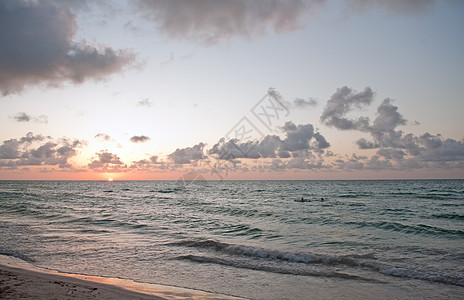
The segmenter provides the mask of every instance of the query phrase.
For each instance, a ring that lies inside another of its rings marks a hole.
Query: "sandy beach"
[[[41,269],[18,259],[8,256],[0,255],[0,299],[7,299],[115,299],[127,299],[127,300],[138,299],[242,299],[225,295],[214,294],[201,291],[161,285],[140,283],[129,280],[72,274],[61,273],[56,271]]]

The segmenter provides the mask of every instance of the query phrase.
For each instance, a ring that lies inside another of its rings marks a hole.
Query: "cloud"
[[[129,168],[131,169],[135,169],[139,171],[150,171],[148,172],[157,171],[165,171],[169,169],[171,167],[173,167],[172,164],[166,163],[168,162],[161,161],[157,155],[151,155],[148,159],[144,159],[137,161],[133,161]]]
[[[9,117],[14,119],[18,122],[27,122],[32,121],[38,123],[42,123],[47,124],[48,122],[48,118],[46,115],[32,116],[29,115],[23,112],[20,112],[13,116],[11,116]]]
[[[39,134],[40,135],[35,135],[31,132],[28,132],[25,137],[21,137],[20,142],[21,143],[26,143],[28,144],[39,141],[42,141],[46,139],[53,139],[49,136],[45,137]]]
[[[97,139],[101,141],[113,141],[113,139],[108,134],[102,133],[98,133],[98,134],[94,136]]]
[[[88,168],[98,172],[123,172],[127,171],[127,165],[123,163],[119,157],[115,154],[111,153],[106,150],[102,150],[96,153],[95,152],[96,156],[92,158],[91,162],[88,164]]]
[[[278,33],[293,31],[302,27],[301,22],[304,17],[318,11],[324,4],[325,0],[289,0],[285,1],[279,0],[262,0],[258,1],[238,0],[217,1],[213,0],[137,0],[138,8],[145,18],[155,22],[159,31],[170,37],[188,39],[202,44],[211,45],[237,36],[247,38],[265,34],[270,31]]]
[[[153,103],[151,102],[149,98],[145,98],[137,102],[137,105],[143,107],[152,107]]]
[[[2,145],[0,145],[0,160],[7,159],[15,159],[19,158],[20,155],[19,148],[20,143],[15,139],[12,139],[4,141]]]
[[[296,98],[298,99],[294,99],[293,104],[295,107],[300,108],[314,107],[318,105],[318,104],[317,100],[311,98],[309,99]]]
[[[68,161],[69,158],[73,157],[78,153],[77,149],[85,146],[86,142],[81,140],[65,138],[57,139],[53,139],[50,137],[45,137],[40,135],[36,136],[30,131],[26,136],[19,139],[12,139],[4,141],[0,147],[0,167],[6,167],[15,168],[19,166],[53,166],[57,165],[60,168],[73,168]]]
[[[150,137],[142,135],[138,136],[132,136],[130,139],[131,142],[134,143],[144,143],[149,141],[150,139],[151,141]]]
[[[358,92],[346,86],[338,88],[328,101],[320,118],[320,122],[328,126],[343,130],[359,130],[364,131],[368,130],[369,124],[369,118],[361,117],[357,119],[350,119],[345,117],[347,113],[351,111],[353,107],[361,108],[363,106],[368,106],[373,100],[374,94],[370,87],[366,87],[362,92]]]
[[[464,140],[457,140],[448,138],[444,138],[440,135],[433,135],[428,133],[418,136],[411,134],[405,134],[401,131],[395,131],[391,130],[387,131],[372,133],[374,138],[373,142],[362,139],[358,140],[359,149],[372,149],[377,148],[377,155],[372,158],[376,158],[375,162],[371,162],[365,166],[379,165],[381,158],[387,162],[390,169],[403,169],[407,170],[421,168],[440,168],[444,167],[448,168],[461,167],[464,160]]]
[[[294,124],[285,127],[292,129],[286,131],[287,138],[282,141],[282,150],[292,152],[300,150],[309,150],[310,147],[309,142],[313,136],[314,132],[314,128],[312,124],[308,124],[295,126]]]
[[[372,127],[370,130],[375,133],[376,132],[381,132],[394,130],[398,126],[402,125],[406,125],[407,121],[398,111],[398,107],[394,106],[391,99],[388,98],[383,100],[383,101],[377,110],[377,116],[373,123]]]
[[[418,144],[423,147],[419,151],[417,156],[420,161],[427,162],[464,162],[464,140],[456,140],[448,138],[444,138],[439,135],[433,135],[429,133],[426,133],[418,137]]]
[[[362,138],[357,141],[356,142],[360,150],[361,149],[372,149],[379,148],[380,146],[379,144],[369,141],[364,138]]]
[[[31,119],[31,117],[25,113],[24,112],[20,112],[22,113],[19,113],[14,116],[13,116],[9,118],[14,118],[16,121],[21,122],[29,122]]]
[[[418,136],[398,130],[399,126],[407,125],[408,121],[399,111],[398,107],[394,105],[392,100],[388,98],[384,99],[378,107],[376,116],[371,125],[368,117],[361,117],[357,120],[349,119],[344,116],[355,108],[371,104],[373,95],[369,87],[359,94],[348,87],[339,88],[328,102],[321,117],[321,122],[341,130],[352,129],[370,133],[372,140],[361,138],[356,141],[359,149],[377,149],[377,154],[369,158],[363,157],[354,162],[355,157],[348,160],[338,159],[335,165],[339,168],[345,169],[351,167],[358,169],[401,169],[424,168],[445,168],[461,167],[464,160],[464,142],[428,133]]]
[[[287,136],[283,139],[276,135],[267,135],[260,141],[248,141],[240,142],[236,139],[232,139],[227,141],[223,138],[208,151],[208,155],[213,155],[219,159],[226,160],[232,160],[242,158],[256,159],[263,158],[278,158],[301,157],[307,157],[311,156],[310,152],[320,153],[330,145],[320,133],[314,132],[314,128],[312,124],[296,125],[292,122],[287,122],[281,128]]]
[[[181,149],[177,149],[172,153],[168,155],[169,159],[176,164],[190,164],[198,161],[199,160],[206,158],[206,157],[203,152],[203,150],[206,145],[204,143],[200,143],[192,147],[183,148]]]
[[[354,154],[350,157],[341,157],[329,151],[330,144],[323,134],[315,130],[312,124],[298,124],[288,121],[279,128],[286,134],[283,138],[277,135],[268,135],[259,140],[221,139],[208,150],[202,159],[203,149],[195,161],[201,170],[210,168],[211,174],[225,171],[244,172],[253,171],[257,172],[293,170],[342,170],[346,171],[365,170],[402,170],[444,168],[464,168],[464,140],[459,141],[428,133],[418,136],[397,129],[409,123],[389,98],[384,99],[377,108],[377,112],[372,122],[367,116],[362,116],[357,119],[349,118],[348,114],[356,109],[364,109],[373,103],[375,93],[367,86],[363,91],[359,92],[347,87],[343,87],[336,90],[327,103],[321,117],[321,122],[340,130],[350,129],[370,134],[373,140],[362,138],[356,141],[360,149],[376,149],[376,153],[370,156]],[[191,163],[189,159],[182,160],[181,157],[189,155],[179,155],[178,162]]]
[[[68,6],[54,1],[15,1],[7,0],[0,2],[0,42],[2,46],[0,50],[0,91],[4,96],[13,93],[18,93],[28,86],[37,85],[56,87],[65,82],[78,84],[90,79],[101,80],[111,74],[119,72],[135,62],[135,56],[130,50],[115,50],[109,47],[72,41],[77,31],[76,16],[69,10]]]
[[[237,0],[136,0],[136,7],[139,13],[146,19],[154,23],[158,31],[171,38],[190,40],[205,45],[212,45],[238,37],[247,39],[268,34],[270,32],[279,33],[291,32],[306,27],[305,21],[309,17],[317,15],[333,1],[325,0],[263,0],[257,1]],[[343,4],[342,13],[350,17],[376,10],[380,10],[397,15],[414,15],[430,11],[438,1],[432,0],[349,0],[338,4]],[[127,24],[132,29],[131,23]]]

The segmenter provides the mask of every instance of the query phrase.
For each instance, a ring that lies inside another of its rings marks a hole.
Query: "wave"
[[[176,259],[187,260],[198,263],[205,263],[216,264],[238,268],[282,274],[287,274],[305,276],[311,276],[332,277],[336,278],[358,280],[380,282],[376,280],[360,276],[335,271],[313,270],[306,268],[295,268],[295,266],[290,265],[264,264],[258,261],[244,261],[229,259],[225,259],[214,257],[210,257],[191,255],[184,255],[176,258]]]
[[[457,198],[455,194],[445,193],[440,193],[435,194],[420,194],[416,196],[419,199],[423,199],[440,200],[448,200],[463,199],[459,197],[458,196]]]
[[[175,193],[181,191],[185,191],[185,188],[183,187],[174,187],[176,188],[166,189],[159,189],[149,190],[149,192],[153,193],[157,193],[166,194]]]
[[[461,220],[464,220],[464,215],[453,213],[450,213],[446,214],[435,214],[430,217],[436,218],[445,219]]]
[[[59,223],[66,224],[77,224],[81,225],[85,227],[92,226],[89,230],[93,230],[95,232],[100,231],[100,232],[104,231],[106,227],[110,228],[114,228],[133,229],[131,230],[148,228],[149,226],[146,224],[134,222],[130,222],[122,220],[118,220],[110,217],[106,218],[95,218],[91,216],[84,216],[80,217],[69,218]],[[102,227],[96,230],[93,226],[100,226]],[[84,228],[83,230],[88,230]]]
[[[24,261],[31,263],[33,263],[36,261],[30,258],[23,255],[19,253],[8,251],[0,251],[0,255],[2,255],[17,258]]]
[[[353,225],[357,226],[361,228],[366,227],[372,227],[380,229],[399,232],[407,234],[422,234],[440,236],[447,236],[455,238],[457,237],[461,238],[464,237],[464,231],[460,230],[447,229],[428,225],[423,224],[413,225],[406,225],[401,223],[395,222],[389,222],[385,221],[379,222],[371,222],[367,221],[365,222],[348,222],[347,224]]]
[[[337,256],[319,255],[307,253],[293,253],[277,250],[271,250],[246,246],[223,243],[211,240],[193,241],[194,240],[178,242],[167,244],[169,246],[180,246],[213,250],[219,252],[226,254],[244,256],[255,258],[268,259],[275,261],[282,261],[296,263],[306,263],[304,264],[317,263],[331,265],[359,266],[359,264],[356,260],[356,258],[373,258],[369,255],[351,256]]]
[[[183,241],[165,244],[167,246],[187,247],[210,251],[210,256],[190,254],[179,256],[175,258],[200,263],[218,264],[233,267],[277,273],[307,276],[316,276],[335,277],[347,279],[377,281],[370,276],[361,276],[358,272],[363,272],[368,274],[373,272],[384,275],[403,278],[417,279],[456,285],[464,286],[464,273],[460,272],[448,273],[437,270],[428,270],[416,268],[406,268],[389,265],[378,261],[372,253],[361,255],[334,256],[309,253],[295,253],[277,250],[272,250],[247,246],[230,244],[211,240],[187,240]]]

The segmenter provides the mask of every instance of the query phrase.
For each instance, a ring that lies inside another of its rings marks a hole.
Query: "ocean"
[[[461,299],[464,294],[464,180],[399,180],[395,181],[199,181],[187,182],[165,181],[0,181],[0,254],[14,256],[40,267],[71,273],[130,279],[141,282],[171,285],[254,299],[403,299]]]

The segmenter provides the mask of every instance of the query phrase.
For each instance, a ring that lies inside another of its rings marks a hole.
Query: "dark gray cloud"
[[[138,8],[145,18],[156,22],[159,31],[171,37],[189,39],[204,44],[214,44],[238,36],[248,38],[258,35],[263,35],[270,31],[278,33],[295,30],[301,27],[301,21],[305,16],[316,12],[324,4],[325,0],[288,0],[284,1],[278,0],[262,0],[258,1],[238,0],[225,0],[221,1],[211,0],[137,0]]]
[[[28,122],[30,121],[38,123],[42,123],[47,124],[48,122],[48,117],[45,115],[33,116],[29,115],[24,112],[20,112],[13,116],[10,116],[10,118],[14,119],[19,122]]]
[[[88,168],[98,172],[123,172],[127,171],[127,165],[123,163],[119,157],[115,154],[111,153],[106,150],[103,150],[95,154],[97,155],[92,158],[91,162],[88,164]]]
[[[143,143],[147,142],[151,140],[150,137],[142,135],[138,136],[132,136],[130,139],[131,142],[134,143]]]
[[[365,138],[362,138],[357,141],[356,142],[360,150],[361,149],[372,149],[379,148],[380,146],[380,145],[371,141],[366,140]]]
[[[387,159],[389,159],[402,160],[406,155],[406,154],[403,150],[399,149],[386,148],[382,148],[377,151],[377,153],[378,155],[383,157]]]
[[[370,159],[364,162],[365,168],[370,168],[384,164],[391,169],[402,169],[406,170],[424,168],[454,168],[461,167],[464,157],[464,140],[457,140],[443,137],[439,135],[434,135],[427,133],[420,136],[416,136],[412,134],[405,134],[401,131],[393,131],[389,130],[379,135],[378,132],[372,136],[381,138],[381,140],[368,141],[364,139],[360,139],[357,143],[361,149],[372,149],[377,148],[377,154]]]
[[[317,100],[311,98],[309,99],[296,98],[298,99],[294,99],[293,104],[296,108],[301,108],[314,107],[318,105],[318,104]]]
[[[407,125],[407,120],[398,112],[398,107],[393,105],[393,101],[387,97],[377,108],[377,115],[371,125],[370,118],[362,116],[355,119],[346,116],[356,108],[359,109],[369,106],[372,102],[375,94],[370,87],[366,87],[363,92],[357,92],[347,86],[338,88],[328,101],[321,116],[320,121],[327,126],[334,127],[341,130],[356,130],[364,132],[368,132],[374,137],[374,141],[369,141],[364,138],[358,139],[357,144],[362,149],[370,149],[382,147],[400,147],[399,144],[406,144],[411,141],[409,136],[403,136],[403,132],[395,130],[398,126]]]
[[[101,141],[113,141],[113,139],[108,134],[102,133],[98,133],[98,134],[94,136],[97,139]]]
[[[15,159],[19,158],[20,154],[19,149],[20,143],[15,139],[12,139],[4,141],[2,145],[0,145],[0,160],[9,159]]]
[[[26,136],[20,138],[20,143],[34,143],[32,142],[42,141],[46,139],[53,139],[49,136],[46,137],[39,134],[40,135],[35,135],[31,132],[28,132],[26,135]]]
[[[287,130],[286,133],[287,137],[282,141],[282,150],[292,152],[300,150],[309,150],[310,146],[309,141],[313,138],[314,132],[314,128],[312,124],[306,124],[304,125],[293,126],[295,125],[287,126],[293,129],[291,130]]]
[[[369,87],[362,93],[357,93],[348,87],[343,87],[336,92],[328,102],[321,117],[321,121],[328,125],[342,130],[349,129],[367,132],[371,135],[372,140],[362,138],[356,141],[359,149],[377,149],[377,153],[370,158],[362,157],[355,161],[356,156],[347,160],[341,159],[337,160],[334,166],[343,169],[353,168],[358,169],[400,169],[423,168],[447,168],[460,167],[464,159],[464,141],[446,138],[428,133],[418,136],[398,130],[399,126],[407,125],[408,121],[399,111],[398,107],[394,105],[391,99],[384,99],[378,107],[376,116],[371,125],[368,117],[361,117],[357,120],[350,119],[345,116],[355,108],[361,108],[361,105],[369,105],[372,101],[373,94]],[[359,126],[359,120],[362,120],[362,126]]]
[[[314,127],[310,124],[296,125],[292,122],[287,122],[281,128],[287,136],[283,139],[276,135],[267,135],[260,141],[248,141],[240,142],[236,139],[226,140],[222,139],[209,150],[208,154],[213,155],[219,159],[228,160],[232,160],[242,158],[256,159],[261,158],[273,158],[308,157],[312,151],[319,153],[330,146],[330,145],[320,133],[314,131]]]
[[[207,157],[204,154],[204,147],[207,146],[203,143],[200,143],[192,147],[177,149],[172,153],[168,155],[169,159],[176,164],[188,164],[196,162]]]
[[[0,167],[6,167],[15,168],[19,166],[57,166],[60,168],[73,168],[68,161],[69,158],[73,157],[78,153],[77,149],[84,147],[87,143],[81,140],[64,138],[58,139],[53,139],[50,137],[44,137],[40,135],[36,136],[30,131],[26,136],[19,139],[12,139],[4,141],[2,145],[0,145]]]
[[[439,135],[433,135],[429,133],[426,133],[418,137],[418,144],[422,147],[419,151],[417,156],[421,161],[428,162],[436,162],[440,161],[453,162],[464,162],[464,140],[456,140],[448,138],[444,138]]]
[[[77,42],[73,40],[77,30],[76,15],[69,10],[68,5],[64,5],[59,1],[19,1],[6,0],[0,2],[0,56],[0,93],[6,95],[19,92],[29,85],[39,85],[53,87],[59,86],[64,82],[81,83],[88,79],[100,80],[113,73],[119,72],[134,62],[135,56],[130,50],[115,50],[109,47],[93,45],[83,42]]]
[[[380,105],[377,110],[377,116],[373,123],[373,124],[370,130],[375,133],[376,132],[382,132],[394,130],[401,125],[406,125],[407,121],[398,111],[398,107],[394,106],[391,99],[388,98],[383,100],[383,101]]]
[[[360,108],[363,106],[368,106],[373,101],[374,93],[370,87],[366,87],[362,92],[358,92],[346,86],[338,88],[328,101],[320,118],[320,120],[323,124],[343,130],[356,130],[367,131],[369,126],[369,118],[361,117],[357,119],[351,119],[346,117],[346,114],[350,112],[354,107]]]
[[[289,132],[298,130],[297,129],[297,125],[290,121],[288,121],[284,123],[284,126],[280,127],[281,130],[285,132]]]
[[[158,156],[154,155],[153,155],[145,159],[144,159],[137,161],[133,161],[129,168],[131,169],[135,169],[139,171],[151,172],[154,171],[164,171],[168,170],[173,167],[176,168],[171,164],[160,160]]]
[[[19,122],[29,122],[31,119],[31,117],[25,113],[24,112],[21,112],[9,118],[12,118]]]

